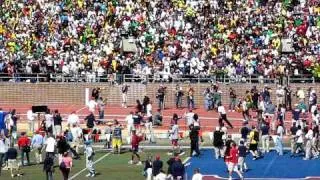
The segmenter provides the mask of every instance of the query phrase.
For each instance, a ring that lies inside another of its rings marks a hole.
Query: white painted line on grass
[[[77,173],[73,175],[73,176],[68,179],[69,180],[70,180],[74,179],[82,173],[88,169],[86,168],[83,169]],[[101,161],[102,160],[106,157],[110,155],[111,153],[110,152],[108,153],[96,160],[93,164],[95,164]]]

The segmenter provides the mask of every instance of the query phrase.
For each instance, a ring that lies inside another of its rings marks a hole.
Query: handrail
[[[316,83],[320,82],[320,78],[316,78],[311,75],[303,75],[291,77],[290,76],[270,78],[255,74],[250,76],[232,76],[230,77],[224,74],[218,75],[178,75],[156,74],[147,75],[145,74],[104,74],[99,76],[95,75],[81,75],[77,74],[73,75],[68,75],[60,73],[47,74],[39,73],[28,74],[24,73],[15,74],[11,76],[4,73],[0,73],[0,81],[20,82],[28,80],[32,82],[85,82],[92,83],[103,82],[116,83],[120,84],[124,82],[138,82],[143,83],[166,82],[179,82],[202,83],[222,83],[226,84],[233,83],[259,83],[276,84],[305,83]]]

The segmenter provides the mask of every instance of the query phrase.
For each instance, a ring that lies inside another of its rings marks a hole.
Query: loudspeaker
[[[40,113],[45,112],[43,113],[47,112],[48,108],[48,106],[32,106],[32,112],[35,113]]]

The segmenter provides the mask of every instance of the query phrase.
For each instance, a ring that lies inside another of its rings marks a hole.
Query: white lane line
[[[69,180],[70,180],[74,179],[82,173],[88,169],[86,168],[83,169],[77,173],[73,175],[73,176],[68,179]],[[96,160],[93,164],[95,164],[99,162],[111,154],[110,152],[108,153]]]
[[[187,159],[186,157],[182,163],[185,164],[191,159],[191,157],[187,157]]]
[[[86,106],[85,106],[81,108],[74,112],[76,112],[77,113],[81,111],[86,108],[88,107]]]

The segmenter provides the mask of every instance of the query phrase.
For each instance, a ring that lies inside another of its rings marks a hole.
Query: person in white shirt
[[[233,128],[233,126],[229,121],[227,118],[226,111],[224,107],[224,105],[223,107],[220,101],[218,104],[219,121],[219,126],[220,124],[221,128],[224,120],[230,127],[231,128]]]
[[[4,159],[5,161],[5,156],[9,148],[9,144],[8,140],[7,140],[2,132],[0,134],[0,174],[1,176],[1,172],[3,161]]]
[[[50,114],[50,110],[48,110],[45,115],[45,121],[46,131],[52,133],[53,133],[53,124],[54,126],[53,120],[53,116],[54,115]]]
[[[297,90],[297,94],[295,95],[299,98],[299,102],[305,102],[305,94],[303,90],[302,88],[301,90],[300,86]]]
[[[279,105],[283,105],[284,103],[285,92],[281,85],[279,85],[277,90],[276,91],[276,106],[279,107]]]
[[[296,145],[293,151],[293,154],[290,156],[295,156],[293,155],[298,154],[297,150],[299,149],[299,151],[305,152],[304,149],[303,144],[304,146],[304,140],[303,136],[304,134],[300,125],[298,125],[298,129],[295,136],[296,141]]]
[[[27,117],[29,128],[29,132],[34,132],[35,122],[35,120],[36,114],[34,113],[33,112],[31,109],[27,111]]]
[[[194,118],[193,120],[194,114],[192,111],[192,109],[190,109],[189,112],[186,112],[185,115],[186,122],[188,127],[192,124],[193,124]]]
[[[194,170],[194,174],[192,178],[192,180],[202,180],[203,177],[202,174],[201,174],[199,169],[198,168]]]
[[[47,139],[45,141],[45,148],[46,156],[51,156],[53,158],[54,156],[56,144],[56,140],[54,138],[51,133],[48,133]]]
[[[277,129],[277,132],[275,138],[275,148],[278,154],[281,156],[283,155],[283,144],[282,140],[283,140],[284,129],[282,125],[279,125]]]
[[[122,100],[122,107],[127,108],[127,95],[129,88],[128,90],[129,86],[125,84],[123,84],[122,88],[121,86]]]
[[[155,176],[154,180],[167,180],[167,176],[162,169],[161,171],[160,169],[160,173],[156,176]]]
[[[74,125],[78,125],[79,123],[79,116],[74,113],[76,112],[72,112],[68,117],[67,123],[68,121],[68,127],[72,127]]]
[[[152,102],[151,101],[147,104],[146,109],[146,116],[149,117],[147,118],[152,117]]]
[[[310,128],[305,136],[306,141],[305,152],[305,156],[304,160],[309,160],[311,158],[312,154],[312,144],[313,134],[313,130],[311,129]]]
[[[73,125],[73,126],[70,130],[71,133],[73,138],[72,140],[71,147],[75,149],[76,153],[79,154],[79,147],[81,143],[81,139],[83,134],[82,135],[82,130],[79,126],[75,125]]]
[[[94,113],[96,108],[98,104],[97,103],[94,99],[93,97],[88,103],[87,105],[90,112]]]
[[[178,153],[180,153],[180,148],[178,144],[179,136],[179,127],[176,120],[175,119],[174,123],[169,131],[171,141],[172,145],[173,152],[175,152],[175,150],[178,150]]]
[[[128,116],[126,116],[125,120],[127,123],[127,128],[129,137],[131,137],[131,134],[134,129],[135,129],[134,125],[134,121],[133,116],[134,112],[133,114],[132,110]]]

